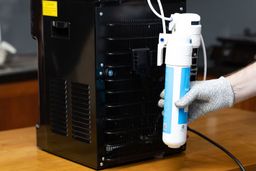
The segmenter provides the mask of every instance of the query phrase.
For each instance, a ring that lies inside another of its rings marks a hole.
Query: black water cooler
[[[150,10],[146,2],[141,0],[64,0],[52,1],[56,6],[48,13],[42,10],[42,0],[31,0],[32,36],[38,40],[39,75],[40,91],[40,117],[37,127],[37,145],[41,149],[95,169],[101,169],[145,159],[177,153],[185,150],[185,145],[179,149],[171,149],[162,143],[162,109],[157,106],[159,95],[164,86],[164,67],[157,67],[156,60],[156,49],[158,42],[158,35],[162,30],[161,20],[156,17]],[[166,15],[177,12],[185,12],[185,0],[162,0]],[[192,80],[196,75],[196,59],[193,59],[194,65]],[[154,8],[158,9],[156,3]]]

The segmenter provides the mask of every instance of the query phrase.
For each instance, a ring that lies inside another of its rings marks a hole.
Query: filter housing
[[[37,127],[37,145],[41,149],[95,169],[101,169],[158,156],[163,156],[184,151],[185,145],[178,149],[171,149],[164,145],[161,138],[162,134],[162,109],[157,106],[159,95],[164,86],[164,67],[157,67],[156,51],[158,40],[158,34],[162,31],[161,20],[155,17],[148,7],[146,1],[134,0],[121,1],[115,0],[89,1],[83,0],[57,0],[57,16],[42,16],[42,0],[32,0],[31,4],[32,20],[32,34],[38,41],[39,76],[40,92],[40,117]],[[185,11],[185,1],[181,0],[163,1],[165,14]],[[192,79],[196,77],[196,55],[193,60]]]

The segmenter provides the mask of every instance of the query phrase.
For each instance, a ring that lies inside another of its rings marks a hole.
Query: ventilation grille
[[[76,139],[87,143],[91,143],[91,120],[90,101],[90,87],[87,85],[85,85],[77,83],[71,83],[71,93],[72,117],[71,115],[72,121],[72,137]]]
[[[68,133],[75,139],[87,143],[91,143],[91,123],[90,92],[90,88],[88,85],[82,84],[60,79],[50,80],[49,89],[49,98],[50,122],[51,130],[55,133],[66,136],[69,136]]]
[[[105,113],[104,136],[105,149],[108,158],[113,158],[140,150],[145,150],[149,145],[159,141],[161,134],[161,109],[156,106],[159,95],[163,87],[163,79],[159,79],[163,76],[164,71],[162,67],[157,67],[156,62],[156,50],[158,39],[158,35],[161,30],[161,23],[159,21],[139,22],[109,23],[105,25],[106,29],[106,37],[101,41],[104,41],[106,46],[105,53],[105,104]],[[139,148],[134,148],[135,146]]]
[[[155,144],[161,144],[162,126],[162,109],[157,106],[159,95],[164,86],[164,67],[156,67],[158,36],[162,29],[161,22],[153,20],[150,21],[129,21],[117,23],[111,23],[105,24],[106,30],[105,35],[101,38],[105,45],[104,52],[105,68],[105,104],[104,141],[104,146],[107,158],[115,158],[119,156],[150,150],[155,147]],[[194,49],[193,63],[191,71],[191,79],[194,79],[197,73],[197,51]]]
[[[161,23],[157,22],[151,22],[132,22],[114,23],[110,23],[105,25],[106,29],[106,34],[104,39],[106,43],[106,48],[105,55],[106,57],[105,61],[107,66],[115,69],[126,70],[134,63],[132,56],[133,50],[147,48],[145,49],[150,49],[149,53],[156,57],[156,46],[158,42],[158,35],[161,30]]]
[[[49,96],[49,104],[50,122],[51,130],[56,133],[59,134],[66,136],[68,135],[68,124],[67,105],[68,94],[67,91],[67,81],[62,80],[58,79],[60,80],[52,80],[50,81]]]

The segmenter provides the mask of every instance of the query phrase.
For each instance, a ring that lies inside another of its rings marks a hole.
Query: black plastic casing
[[[58,17],[42,16],[42,0],[31,0],[31,32],[34,38],[38,40],[39,79],[40,89],[40,117],[37,126],[37,146],[43,150],[95,169],[101,169],[123,164],[185,151],[185,146],[178,149],[171,149],[162,143],[162,109],[157,106],[159,95],[164,86],[164,66],[157,67],[156,53],[158,41],[158,35],[162,30],[161,20],[152,13],[145,1],[111,1],[58,0]],[[171,1],[163,1],[165,15],[177,12],[186,12],[185,1]]]

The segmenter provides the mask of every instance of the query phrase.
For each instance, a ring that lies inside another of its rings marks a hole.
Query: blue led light
[[[160,38],[160,41],[163,42],[164,42],[164,38]]]
[[[108,76],[111,77],[113,76],[113,71],[111,70],[108,71]]]

